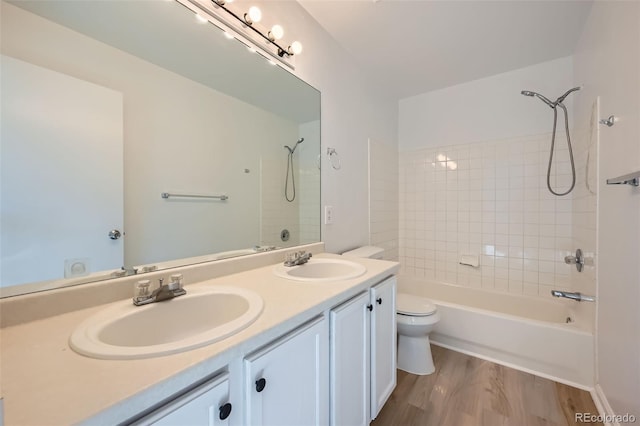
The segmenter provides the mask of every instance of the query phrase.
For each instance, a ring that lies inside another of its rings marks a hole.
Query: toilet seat
[[[434,314],[437,310],[436,306],[429,300],[421,297],[402,293],[397,293],[396,301],[397,313],[401,315],[412,316],[429,316]]]

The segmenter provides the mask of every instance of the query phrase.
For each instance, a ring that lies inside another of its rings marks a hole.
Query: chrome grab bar
[[[584,295],[579,292],[568,292],[557,290],[551,290],[551,295],[555,297],[561,297],[571,299],[580,302],[584,301],[591,302],[595,302],[595,296]]]
[[[181,197],[196,198],[219,199],[223,201],[228,200],[229,197],[226,195],[210,195],[188,194],[179,194],[163,192],[160,196],[164,199],[167,199],[171,197]]]

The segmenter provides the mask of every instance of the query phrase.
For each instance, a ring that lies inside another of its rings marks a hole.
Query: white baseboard
[[[600,415],[605,418],[615,418],[615,414],[606,397],[600,385],[596,384],[595,388],[591,392],[592,398]],[[616,422],[612,423],[608,422],[603,423],[607,426],[620,426],[620,423]]]

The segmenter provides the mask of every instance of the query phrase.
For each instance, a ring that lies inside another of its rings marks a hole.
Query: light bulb
[[[262,13],[260,9],[253,5],[245,15],[245,22],[250,25],[255,22],[259,22],[260,21],[262,17]]]
[[[268,34],[269,38],[273,41],[275,40],[279,40],[283,37],[284,33],[282,26],[278,25],[274,25],[271,30]]]
[[[288,49],[291,54],[297,55],[301,53],[303,49],[301,43],[297,41],[294,41],[289,47]]]

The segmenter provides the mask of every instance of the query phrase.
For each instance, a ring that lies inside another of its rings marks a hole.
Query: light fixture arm
[[[214,5],[222,9],[228,13],[241,23],[245,27],[249,28],[269,43],[275,45],[277,48],[277,52],[278,56],[283,57],[285,56],[290,57],[295,54],[288,48],[284,48],[274,40],[253,26],[251,21],[239,16],[231,10],[225,7],[225,0],[211,0]]]

